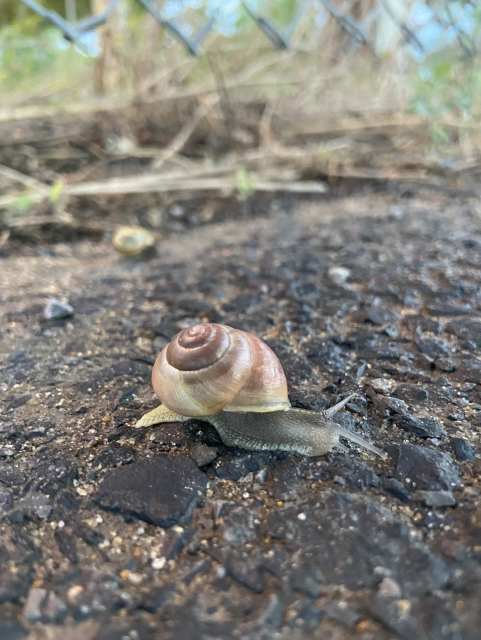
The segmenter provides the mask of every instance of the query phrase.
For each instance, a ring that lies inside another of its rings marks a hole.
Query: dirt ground
[[[0,518],[0,638],[42,640],[215,640],[237,638],[244,640],[474,640],[479,639],[481,586],[481,203],[476,196],[398,186],[377,191],[363,188],[343,197],[318,196],[303,200],[271,198],[258,214],[241,215],[195,226],[178,214],[175,229],[157,245],[156,252],[141,259],[120,258],[107,240],[20,247],[0,257]],[[260,335],[279,356],[287,376],[291,401],[295,406],[320,410],[354,390],[359,394],[337,418],[342,425],[364,435],[390,455],[385,461],[344,442],[350,450],[312,459],[285,453],[257,453],[223,447],[214,429],[198,421],[135,430],[134,421],[157,404],[149,382],[154,357],[178,330],[200,321],[220,322]],[[51,321],[42,316],[47,300],[69,301],[75,315]]]

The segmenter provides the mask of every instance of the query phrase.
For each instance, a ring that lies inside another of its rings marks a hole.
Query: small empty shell
[[[117,229],[113,236],[113,244],[115,249],[120,253],[124,255],[136,255],[155,244],[155,236],[148,230],[138,226],[122,226]]]

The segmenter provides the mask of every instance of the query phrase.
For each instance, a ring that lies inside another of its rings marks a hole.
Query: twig
[[[13,181],[21,183],[28,187],[37,191],[43,191],[48,194],[50,192],[50,188],[46,185],[36,179],[10,168],[0,164],[0,174]]]
[[[203,102],[197,109],[191,119],[183,126],[181,130],[170,143],[161,156],[153,162],[152,169],[157,171],[171,158],[175,155],[183,148],[198,125],[205,115],[212,107],[218,99],[215,95],[214,98],[210,97],[199,98]]]

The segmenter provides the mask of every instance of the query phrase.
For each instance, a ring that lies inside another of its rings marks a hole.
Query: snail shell
[[[159,355],[153,367],[152,380],[154,391],[167,408],[183,416],[198,417],[213,415],[222,410],[230,412],[270,412],[291,408],[287,393],[287,382],[281,365],[276,355],[263,341],[251,334],[220,324],[199,324],[179,332]]]

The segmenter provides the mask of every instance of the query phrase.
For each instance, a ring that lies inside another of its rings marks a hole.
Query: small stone
[[[409,410],[409,405],[403,400],[386,396],[383,396],[379,394],[373,394],[371,397],[376,412],[381,417],[389,417],[391,413],[398,414],[407,414]]]
[[[155,558],[152,562],[152,568],[155,570],[161,570],[165,566],[167,561],[165,557],[161,557],[159,558]]]
[[[27,600],[24,606],[22,614],[26,621],[31,624],[34,624],[40,620],[42,616],[41,607],[47,595],[47,590],[42,588],[30,588],[28,595]]]
[[[56,541],[60,551],[68,560],[74,564],[78,563],[79,559],[77,550],[74,539],[68,532],[62,529],[57,529],[54,534],[54,537]]]
[[[448,507],[456,505],[456,499],[451,491],[416,491],[412,496],[412,500],[416,502],[421,502],[429,507]]]
[[[396,497],[404,502],[410,502],[410,493],[403,483],[398,480],[394,478],[386,478],[383,483],[383,487],[385,491]]]
[[[360,617],[359,613],[350,608],[345,601],[340,601],[338,602],[328,603],[323,606],[323,610],[328,618],[348,627],[353,627],[358,621]]]
[[[405,430],[412,433],[421,438],[439,438],[448,434],[440,421],[434,418],[416,418],[410,415],[406,415],[404,416],[396,416],[394,419],[396,425]]]
[[[389,308],[373,302],[369,310],[369,319],[373,324],[378,325],[393,324],[399,319],[399,315],[393,310]]]
[[[378,593],[381,597],[397,598],[401,597],[401,589],[398,583],[389,577],[385,577],[379,586]]]
[[[457,460],[462,462],[463,461],[471,461],[475,460],[475,455],[474,451],[468,442],[468,441],[463,438],[451,438],[451,442]]]
[[[460,473],[453,463],[451,458],[448,454],[412,444],[403,444],[399,446],[399,451],[395,473],[395,478],[404,483],[406,487],[429,491],[451,491],[453,487],[460,485]]]
[[[419,386],[410,384],[399,384],[396,388],[393,394],[396,398],[400,399],[408,403],[414,403],[414,404],[427,401],[429,398],[429,394],[426,390]]]
[[[46,623],[57,623],[62,621],[66,617],[67,613],[67,607],[63,601],[58,598],[56,594],[51,590],[48,595],[45,603],[43,607],[42,616],[42,621]]]
[[[200,468],[207,465],[214,461],[217,456],[217,451],[213,448],[201,443],[195,443],[191,450],[191,456],[195,461]]]
[[[166,528],[187,520],[198,497],[204,492],[206,485],[206,478],[192,459],[184,456],[171,456],[160,454],[152,458],[111,470],[106,475],[93,499],[95,503],[108,510],[119,511],[127,515],[133,515],[149,523]]]
[[[370,386],[377,392],[375,393],[380,393],[386,395],[392,392],[396,388],[396,383],[392,380],[387,379],[383,378],[377,378],[370,381]]]
[[[47,320],[54,319],[58,319],[66,317],[73,315],[74,311],[73,307],[66,303],[53,299],[48,301],[45,307],[44,312],[44,316]]]
[[[221,508],[220,519],[222,520],[218,528],[219,533],[222,538],[231,545],[235,545],[244,542],[252,542],[258,538],[258,527],[255,521],[257,516],[253,511],[241,506],[230,509],[231,505],[227,503],[227,507],[229,510],[228,514],[224,516],[225,507]]]
[[[347,268],[343,267],[331,267],[328,271],[328,276],[334,284],[340,285],[344,284],[351,276],[351,270]]]

